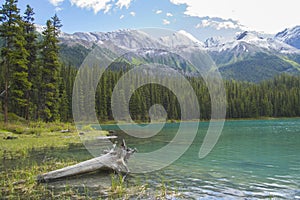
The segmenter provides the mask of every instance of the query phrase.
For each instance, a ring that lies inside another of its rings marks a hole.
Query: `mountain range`
[[[225,39],[221,37],[216,37],[208,38],[205,42],[200,41],[189,33],[183,30],[176,32],[159,32],[151,30],[120,30],[106,33],[100,32],[79,32],[72,34],[60,33],[61,49],[61,58],[64,63],[73,65],[79,67],[85,58],[96,46],[105,49],[109,48],[112,54],[123,51],[134,50],[140,54],[142,49],[149,54],[143,56],[139,55],[140,62],[152,62],[154,58],[158,56],[159,64],[163,64],[172,65],[174,69],[178,70],[187,75],[195,75],[195,70],[193,66],[184,62],[177,56],[166,53],[162,53],[162,49],[167,49],[173,52],[192,51],[198,50],[206,52],[213,59],[223,78],[251,82],[260,82],[272,78],[277,75],[284,73],[295,75],[300,75],[300,26],[285,30],[273,36],[267,37],[256,32],[245,31],[237,33],[230,39]]]

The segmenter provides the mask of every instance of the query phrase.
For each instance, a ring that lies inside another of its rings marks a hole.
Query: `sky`
[[[19,0],[19,6],[23,12],[27,3],[34,8],[35,13],[36,23],[42,25],[52,16],[57,13],[63,24],[62,31],[69,33],[79,32],[96,31],[106,32],[121,29],[159,28],[163,28],[175,30],[185,30],[193,34],[200,39],[211,36],[226,36],[238,31],[249,30],[273,34],[300,24],[299,0],[287,0],[283,1],[259,0],[244,1],[238,0],[211,0],[207,1],[197,0]]]

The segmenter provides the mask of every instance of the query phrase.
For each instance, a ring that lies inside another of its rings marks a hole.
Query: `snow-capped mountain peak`
[[[259,35],[258,33],[245,31],[246,32],[237,33],[236,37],[232,40],[231,41],[223,42],[217,41],[213,39],[208,39],[206,42],[206,47],[211,51],[216,51],[220,52],[227,51],[237,51],[236,53],[240,54],[240,53],[244,52],[248,53],[265,52],[265,51],[272,52],[270,51],[275,52],[287,54],[294,53],[299,53],[299,50],[283,42],[278,40],[275,38],[265,38]]]
[[[206,48],[216,47],[221,46],[221,45],[226,43],[227,42],[226,39],[220,36],[218,37],[211,37],[205,40],[204,44]]]
[[[275,39],[279,40],[288,44],[299,49],[300,49],[300,26],[295,26],[297,27],[290,28],[276,34]]]
[[[251,32],[246,31],[244,32],[238,34],[237,33],[236,40],[250,42],[252,41],[263,40],[264,38],[256,34]]]
[[[202,43],[191,34],[185,31],[186,30],[181,30],[179,31],[178,32],[178,33],[183,35],[188,38],[192,41],[196,43],[200,44]]]
[[[105,42],[113,44],[124,49],[130,49],[149,48],[151,47],[156,48],[160,48],[161,44],[142,31],[125,29],[126,30],[119,30],[111,32],[78,32],[71,34],[63,33],[61,36],[61,41],[65,42],[66,41],[70,41],[81,44],[89,43],[92,44],[103,44],[103,42]]]
[[[191,46],[203,48],[204,44],[194,37],[194,36],[187,32],[183,30],[180,30],[180,31],[172,33],[173,34],[161,37],[158,39],[160,43],[169,48],[173,48],[185,46],[186,47],[193,47]]]
[[[187,68],[181,57],[179,56],[181,52],[191,52],[197,62],[201,60],[201,56],[199,52],[203,50],[209,54],[224,75],[229,78],[237,78],[244,77],[240,72],[246,70],[250,75],[243,78],[248,81],[259,81],[272,76],[269,72],[276,74],[284,72],[295,73],[299,73],[300,50],[295,48],[273,36],[272,37],[253,32],[242,32],[238,33],[230,39],[223,37],[213,37],[206,40],[204,44],[202,43],[186,31],[170,32],[154,34],[150,31],[134,30],[120,30],[106,33],[100,32],[89,32],[85,33],[81,32],[70,34],[61,32],[60,39],[63,51],[62,52],[68,62],[74,62],[76,66],[80,66],[80,60],[73,58],[79,54],[83,59],[92,49],[97,44],[101,49],[105,49],[104,54],[112,55],[127,54],[128,50],[138,57],[132,57],[130,53],[125,58],[130,61],[133,58],[138,58],[142,61],[149,62],[166,63],[171,66],[176,70],[183,71],[183,73],[191,76],[195,75],[195,71],[192,67]],[[287,36],[288,30],[278,35]],[[180,52],[178,55],[169,52]],[[292,32],[297,35],[295,30],[289,32]],[[268,73],[260,73],[264,70]]]
[[[299,36],[300,32],[300,26],[295,26],[297,27],[289,28],[288,28],[283,31],[276,34],[275,37],[282,40],[290,39],[296,36]]]
[[[38,33],[42,33],[46,28],[46,26],[35,24],[34,27],[35,25],[35,29]]]

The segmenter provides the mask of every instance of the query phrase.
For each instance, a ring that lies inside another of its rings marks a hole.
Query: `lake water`
[[[194,142],[185,154],[181,158],[171,165],[159,171],[148,174],[134,174],[130,181],[133,182],[138,181],[144,183],[148,183],[154,190],[159,188],[163,182],[169,189],[179,191],[185,198],[198,199],[202,198],[213,199],[218,199],[223,198],[228,199],[237,198],[246,199],[259,198],[300,199],[300,119],[283,119],[279,120],[260,120],[238,121],[226,121],[221,137],[211,153],[205,159],[198,159],[199,148],[206,133],[209,122],[202,122],[196,138]],[[134,146],[140,151],[148,152],[162,147],[168,143],[176,133],[179,125],[173,122],[172,124],[166,124],[162,132],[153,138],[147,139],[138,139],[126,136],[126,140],[129,146]],[[117,126],[105,126],[104,129],[117,129]]]
[[[183,156],[171,165],[161,170],[145,174],[131,174],[128,178],[128,185],[146,184],[155,192],[159,191],[163,182],[170,191],[177,191],[181,193],[183,197],[177,199],[296,199],[300,199],[300,119],[280,119],[276,120],[226,121],[222,134],[217,144],[211,153],[203,159],[198,159],[198,153],[209,124],[208,122],[201,122],[198,133],[193,143]],[[179,124],[174,123],[170,123],[165,125],[164,129],[157,135],[148,139],[141,139],[130,137],[119,132],[119,138],[125,137],[128,147],[135,147],[141,152],[150,152],[166,145],[174,136],[177,132]],[[66,184],[64,180],[49,183],[49,186],[56,188],[57,192],[64,191],[64,185],[68,184],[80,188],[84,184],[92,190],[95,197],[99,196],[99,185],[109,186],[111,177],[104,173],[97,174],[85,175],[75,179],[67,180]],[[90,159],[92,157],[82,144],[81,146],[73,146],[66,150],[53,150],[37,151],[31,155],[32,162],[38,162],[47,155],[49,157],[63,159],[73,158],[79,161]],[[30,162],[26,159],[8,161],[0,166],[7,168],[10,166],[23,165]],[[108,130],[118,130],[118,126],[108,125],[101,128]]]

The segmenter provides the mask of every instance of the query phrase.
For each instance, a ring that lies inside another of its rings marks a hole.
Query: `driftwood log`
[[[130,171],[127,165],[127,162],[131,155],[136,152],[136,148],[132,149],[127,147],[125,141],[123,140],[121,147],[117,147],[115,143],[112,149],[104,152],[105,154],[99,157],[94,158],[77,164],[53,171],[37,176],[37,182],[48,182],[52,180],[78,175],[80,174],[92,172],[100,169],[107,168],[111,169],[119,173],[124,172],[127,174],[131,172]]]

